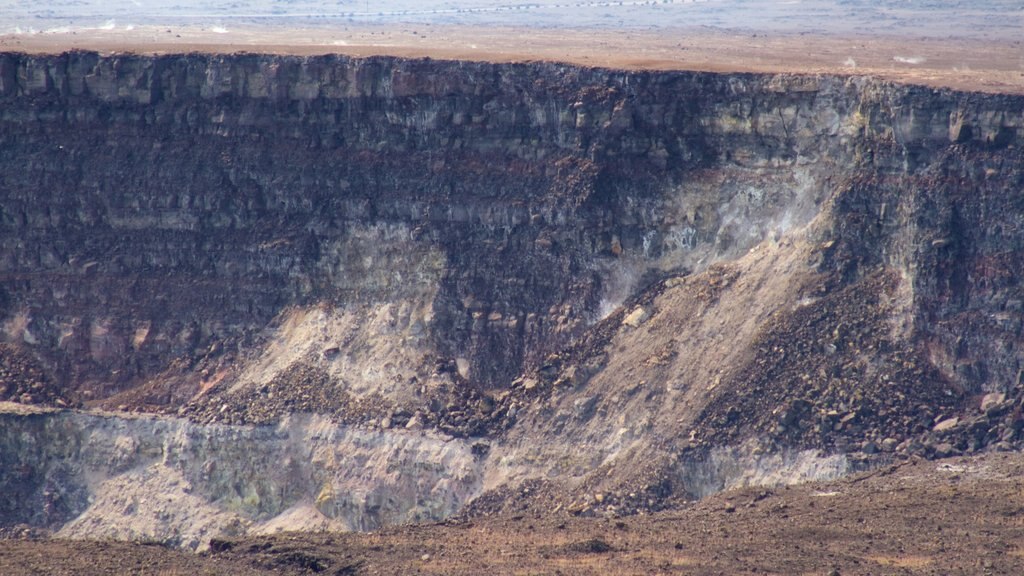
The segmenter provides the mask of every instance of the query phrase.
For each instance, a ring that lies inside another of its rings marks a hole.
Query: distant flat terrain
[[[898,81],[989,92],[1024,93],[1024,9],[1019,2],[999,1],[972,3],[929,2],[799,1],[782,2],[725,0],[585,2],[541,0],[523,3],[482,1],[418,2],[407,0],[386,3],[297,1],[184,2],[165,5],[135,0],[108,2],[84,0],[39,4],[22,1],[0,11],[0,50],[50,52],[71,49],[157,53],[192,51],[372,55],[499,61],[554,60],[586,65],[629,68],[871,75]]]
[[[172,2],[149,0],[53,0],[41,3],[28,0],[10,0],[0,11],[0,31],[36,32],[149,25],[194,26],[229,28],[236,26],[285,27],[395,25],[401,24],[547,28],[608,28],[657,29],[689,27],[805,33],[885,35],[903,37],[1018,39],[1024,19],[1024,6],[1017,0],[985,0],[974,2],[883,0],[395,0],[372,2],[365,0],[187,0]]]

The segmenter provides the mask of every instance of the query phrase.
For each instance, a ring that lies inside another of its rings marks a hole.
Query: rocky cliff
[[[3,327],[1,399],[176,413],[196,423],[159,424],[177,429],[222,424],[280,426],[296,413],[318,413],[351,434],[441,434],[477,449],[479,485],[436,507],[448,513],[481,492],[537,478],[556,479],[578,510],[643,508],[675,495],[701,495],[752,470],[790,466],[789,450],[813,449],[871,459],[881,454],[945,454],[1020,443],[1022,261],[1024,244],[1024,98],[885,84],[869,78],[618,71],[547,63],[499,64],[380,58],[185,55],[141,56],[75,52],[54,56],[0,55],[0,306]],[[783,464],[758,462],[765,449]]]
[[[8,472],[0,512],[5,524],[20,523],[61,529],[58,536],[157,541],[192,549],[204,547],[211,537],[228,534],[271,533],[285,529],[371,530],[389,524],[441,519],[459,510],[467,499],[477,494],[482,479],[480,461],[469,445],[451,442],[437,434],[381,430],[360,430],[336,426],[323,417],[293,414],[272,427],[199,426],[179,419],[75,412],[54,413],[43,410],[0,406],[0,455]]]

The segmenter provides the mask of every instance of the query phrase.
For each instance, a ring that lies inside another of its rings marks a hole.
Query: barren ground
[[[403,527],[370,534],[286,534],[235,541],[214,541],[214,552],[194,555],[153,545],[98,542],[75,542],[19,537],[0,542],[0,573],[5,574],[323,574],[734,574],[843,574],[1021,574],[1024,569],[1024,459],[1018,454],[989,454],[981,457],[904,463],[830,483],[723,493],[677,510],[645,516],[580,518],[563,512],[547,513],[531,504],[529,495],[499,513],[437,525]]]
[[[997,36],[987,39],[975,37],[945,38],[915,36],[912,29],[905,38],[890,34],[873,36],[851,32],[831,33],[756,32],[699,27],[617,31],[612,29],[484,28],[408,24],[384,27],[364,26],[295,29],[239,28],[219,33],[198,27],[139,26],[129,30],[100,30],[28,35],[0,35],[0,51],[53,52],[75,49],[89,49],[104,52],[171,53],[198,51],[209,52],[266,52],[304,55],[343,54],[354,56],[386,55],[508,62],[539,60],[564,61],[583,65],[633,69],[745,72],[827,73],[877,76],[895,81],[988,92],[1024,93],[1024,46],[1019,39]]]

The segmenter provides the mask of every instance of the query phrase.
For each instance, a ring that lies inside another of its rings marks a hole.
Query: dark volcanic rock
[[[521,479],[572,477],[580,493],[566,496],[566,510],[607,515],[649,509],[689,492],[675,467],[755,438],[767,453],[808,447],[855,454],[866,465],[885,458],[938,457],[1021,444],[1024,235],[1024,97],[968,94],[847,77],[614,71],[548,63],[500,64],[328,56],[202,55],[131,56],[73,52],[49,56],[0,53],[0,400],[176,412],[201,423],[272,424],[287,414],[315,412],[364,432],[404,439],[427,433],[466,438],[467,462]],[[74,514],[51,501],[50,524]]]
[[[889,86],[860,79],[607,71],[552,64],[502,65],[379,58],[178,55],[151,57],[74,52],[56,56],[0,55],[0,169],[0,218],[3,222],[0,303],[19,327],[6,338],[29,342],[54,383],[101,397],[166,373],[178,358],[185,373],[222,341],[238,348],[288,305],[318,302],[388,301],[408,290],[412,264],[434,249],[443,254],[429,335],[440,355],[467,358],[469,378],[486,388],[499,385],[582,331],[611,287],[600,271],[622,255],[654,256],[681,246],[728,241],[713,211],[673,214],[669,192],[709,168],[737,165],[756,172],[795,168],[804,157],[855,168],[823,267],[835,267],[849,279],[872,266],[913,262],[922,336],[941,356],[941,372],[973,389],[1018,377],[1017,355],[1001,350],[1006,335],[1018,333],[1021,300],[1012,270],[1019,269],[1020,184],[1018,99]],[[408,234],[412,252],[370,249]],[[154,401],[179,404],[183,398],[169,392]],[[197,380],[183,377],[177,385],[193,390]]]

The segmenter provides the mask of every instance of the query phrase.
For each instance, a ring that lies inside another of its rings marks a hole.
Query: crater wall
[[[101,533],[120,500],[90,511],[89,500],[131,490],[180,493],[201,485],[191,464],[151,469],[187,445],[230,451],[222,436],[260,445],[267,473],[295,434],[320,451],[310,429],[330,435],[359,482],[312,482],[318,456],[299,459],[304,497],[265,493],[244,483],[213,489],[203,498],[222,503],[237,495],[245,514],[217,504],[214,523],[305,515],[306,505],[352,529],[450,514],[481,492],[538,479],[561,482],[570,494],[602,494],[603,505],[634,511],[675,495],[698,495],[751,478],[841,473],[875,454],[950,454],[1022,443],[1024,384],[1020,269],[1024,269],[1024,98],[889,84],[865,77],[619,71],[542,62],[511,64],[370,58],[184,54],[149,56],[73,52],[54,56],[0,53],[0,398],[30,404],[176,413],[187,420],[60,411],[24,417],[9,432],[55,450],[131,442],[161,446],[153,462],[137,458],[103,490],[87,458],[53,451],[44,463],[13,452],[3,457],[46,481],[68,478],[64,508],[19,509],[8,500],[6,518]],[[405,486],[385,459],[426,467],[441,488]],[[351,494],[398,494],[391,509]],[[596,501],[580,497],[573,510],[592,510]]]

